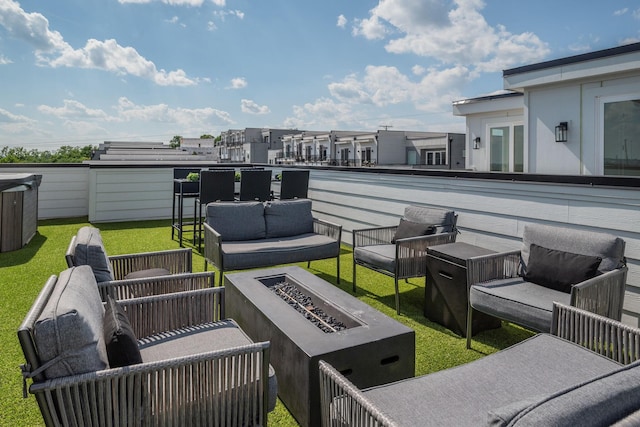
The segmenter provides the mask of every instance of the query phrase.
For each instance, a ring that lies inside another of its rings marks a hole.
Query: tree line
[[[51,151],[47,150],[41,151],[37,149],[32,149],[28,150],[23,147],[11,147],[5,146],[0,149],[0,163],[80,163],[85,160],[90,160],[95,149],[92,145],[88,145],[83,147],[63,146],[56,150]]]

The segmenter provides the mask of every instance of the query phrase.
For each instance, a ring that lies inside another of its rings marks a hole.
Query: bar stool
[[[194,227],[197,226],[197,230],[194,234],[194,244],[198,243],[198,250],[201,251],[202,241],[202,207],[212,202],[223,201],[234,201],[235,175],[235,170],[231,169],[220,169],[216,170],[205,170],[200,172],[199,189],[199,194],[194,203]]]
[[[171,238],[174,239],[175,231],[178,231],[178,238],[181,248],[182,246],[182,237],[185,225],[190,225],[190,223],[183,223],[183,216],[184,198],[197,198],[199,194],[199,183],[195,182],[187,181],[187,176],[191,173],[200,173],[200,168],[174,168],[172,215],[172,233]],[[176,215],[176,206],[178,207]]]

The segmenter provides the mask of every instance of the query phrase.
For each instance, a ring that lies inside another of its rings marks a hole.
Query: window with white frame
[[[446,150],[442,149],[422,149],[421,152],[421,159],[423,164],[435,166],[436,165],[446,165]]]

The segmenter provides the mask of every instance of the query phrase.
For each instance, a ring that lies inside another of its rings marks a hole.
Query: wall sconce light
[[[567,142],[567,140],[568,122],[560,122],[558,126],[555,127],[555,141],[558,142]]]
[[[479,149],[480,147],[481,139],[480,137],[476,137],[473,141],[473,149]]]

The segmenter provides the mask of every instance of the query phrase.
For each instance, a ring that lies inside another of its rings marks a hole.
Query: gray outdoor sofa
[[[608,426],[620,421],[622,425],[640,425],[640,329],[632,328],[621,323],[574,307],[556,304],[554,308],[552,334],[539,334],[504,350],[463,365],[426,375],[363,390],[359,389],[327,363],[320,361],[321,407],[324,426],[486,426]]]
[[[267,425],[267,412],[275,408],[277,388],[275,373],[269,365],[269,342],[254,343],[233,320],[224,318],[224,288],[220,287],[172,293],[117,301],[110,297],[102,303],[94,276],[88,265],[68,269],[49,279],[30,309],[18,331],[18,336],[26,361],[22,368],[25,398],[28,378],[33,381],[28,390],[35,395],[46,426],[185,425]]]
[[[331,258],[336,258],[336,279],[340,282],[340,265],[339,258],[342,226],[313,217],[311,206],[312,202],[308,199],[296,199],[294,200],[277,200],[266,202],[214,202],[207,205],[206,212],[204,256],[206,269],[209,262],[219,270],[219,283],[222,284],[224,271],[239,270]]]

